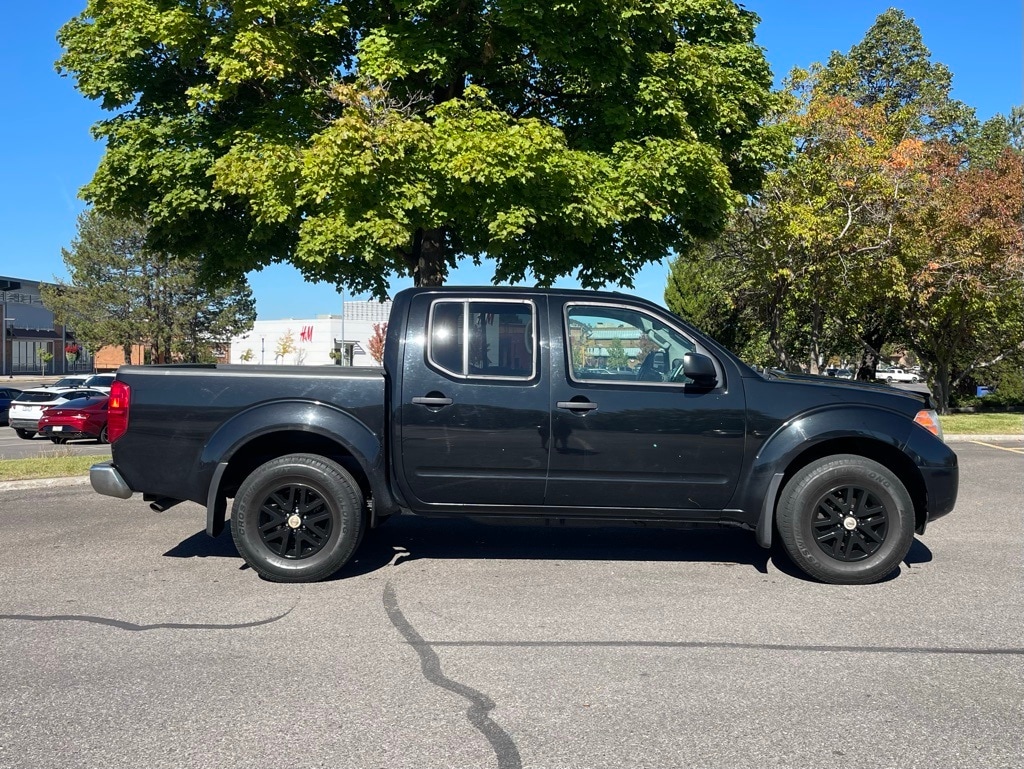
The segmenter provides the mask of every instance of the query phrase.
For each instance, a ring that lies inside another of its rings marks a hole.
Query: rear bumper
[[[54,430],[52,426],[45,426],[36,433],[42,437],[51,438],[76,439],[88,438],[89,439],[98,439],[98,435],[89,432],[79,431],[74,431],[69,429],[59,430]]]
[[[39,419],[29,419],[14,417],[9,417],[8,420],[9,426],[16,429],[21,429],[30,431],[34,433],[38,431],[38,425]]]
[[[111,462],[104,462],[91,466],[89,475],[91,484],[94,490],[103,495],[126,499],[130,498],[134,493]]]

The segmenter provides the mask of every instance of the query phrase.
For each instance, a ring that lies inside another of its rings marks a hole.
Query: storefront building
[[[93,362],[89,352],[76,342],[73,334],[55,322],[53,314],[43,305],[39,290],[41,282],[0,275],[0,375],[7,377],[19,374],[32,374],[49,375],[93,371]]]

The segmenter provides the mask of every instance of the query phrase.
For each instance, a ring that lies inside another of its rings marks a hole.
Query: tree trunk
[[[877,330],[862,335],[861,342],[864,347],[861,357],[861,362],[856,375],[856,380],[870,381],[874,379],[881,356],[879,352],[882,348],[886,341],[886,335]]]
[[[951,371],[949,363],[944,361],[939,361],[936,367],[933,391],[935,398],[937,409],[941,415],[948,413],[951,387]]]
[[[415,286],[439,286],[444,285],[448,268],[445,250],[444,232],[441,227],[428,230],[418,229],[415,234],[413,251],[408,260],[411,268]]]

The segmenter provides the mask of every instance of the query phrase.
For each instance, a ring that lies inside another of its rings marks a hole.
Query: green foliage
[[[607,346],[608,353],[607,360],[605,365],[610,368],[619,368],[628,366],[629,359],[621,339],[615,337]]]
[[[115,114],[94,128],[108,149],[84,196],[103,210],[150,221],[150,243],[177,254],[200,254],[209,274],[234,275],[280,259],[294,262],[307,278],[384,296],[391,273],[413,274],[419,283],[438,283],[459,259],[495,258],[497,282],[533,277],[541,285],[573,273],[586,286],[615,282],[628,286],[639,267],[719,233],[741,196],[759,188],[766,160],[778,156],[785,145],[775,126],[758,125],[771,104],[771,75],[761,49],[752,43],[756,17],[730,0],[623,0],[499,3],[488,0],[337,4],[332,0],[89,0],[84,11],[61,29],[59,71],[74,77],[81,92]]]
[[[794,139],[789,158],[769,171],[762,191],[732,217],[724,233],[709,246],[682,255],[674,265],[666,296],[670,306],[716,333],[734,349],[762,350],[748,360],[815,372],[824,361],[860,359],[859,368],[871,373],[884,348],[912,349],[921,359],[942,405],[968,376],[1024,349],[1024,313],[1021,146],[1023,112],[1018,108],[979,127],[970,108],[950,98],[951,73],[943,65],[932,62],[914,22],[895,9],[881,15],[862,41],[845,54],[834,53],[827,65],[793,71],[771,120]]]
[[[79,217],[78,232],[71,248],[61,252],[71,280],[40,289],[45,305],[53,311],[57,320],[75,331],[76,339],[95,351],[107,345],[122,347],[128,359],[132,345],[143,344],[151,347],[151,360],[163,361],[212,361],[211,344],[250,329],[255,318],[255,304],[245,279],[211,287],[198,280],[199,260],[193,257],[174,257],[147,247],[147,231],[143,225],[107,216],[90,209]]]

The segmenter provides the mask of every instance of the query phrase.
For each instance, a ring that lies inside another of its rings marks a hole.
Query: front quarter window
[[[686,354],[695,350],[696,346],[692,341],[654,316],[631,308],[615,306],[569,305],[566,311],[566,334],[570,372],[574,380],[586,382],[686,383],[682,362]]]

